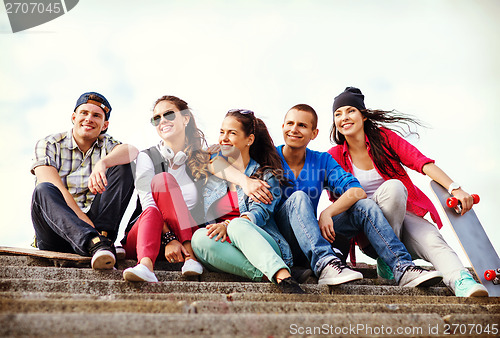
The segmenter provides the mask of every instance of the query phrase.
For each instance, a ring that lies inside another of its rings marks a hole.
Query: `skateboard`
[[[435,181],[430,181],[431,188],[441,204],[452,228],[458,239],[474,271],[479,280],[487,289],[490,297],[500,297],[500,259],[476,215],[472,209],[462,216],[456,212],[453,208],[459,205],[459,201],[455,198],[450,196],[447,190]],[[474,197],[474,204],[479,203],[479,196],[470,195]]]
[[[41,258],[48,261],[52,263],[57,267],[90,267],[91,257],[81,256],[77,254],[70,253],[66,253],[43,250],[36,249],[22,248],[8,247],[0,246],[0,255],[18,255],[34,257]]]

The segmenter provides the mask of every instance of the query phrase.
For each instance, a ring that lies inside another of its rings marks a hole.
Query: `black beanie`
[[[356,108],[360,111],[366,109],[364,102],[364,96],[360,90],[360,89],[353,87],[346,87],[346,89],[334,99],[333,108],[333,113],[339,108],[345,106],[351,106]]]

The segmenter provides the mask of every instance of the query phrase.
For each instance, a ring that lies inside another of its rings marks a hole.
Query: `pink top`
[[[405,170],[401,164],[420,173],[424,174],[422,170],[423,166],[428,163],[434,163],[435,161],[425,156],[415,147],[391,130],[381,127],[381,132],[385,134],[387,143],[390,144],[401,160],[401,163],[390,159],[392,165],[401,176],[395,177],[401,181],[407,189],[408,193],[407,211],[411,212],[418,216],[422,217],[429,212],[433,221],[436,223],[440,230],[443,225],[436,209],[430,199],[417,187],[413,183]],[[353,172],[352,165],[352,161],[349,154],[347,142],[343,144],[332,147],[328,152],[341,166],[345,170],[351,173]],[[383,174],[375,167],[381,176],[386,180],[394,178]],[[367,137],[366,142],[370,157],[372,156],[370,152],[370,144]]]
[[[216,222],[222,222],[226,220],[231,220],[240,217],[239,207],[238,200],[237,191],[228,191],[228,193],[214,203],[213,206],[217,215],[223,215],[216,220]],[[229,236],[227,236],[227,242],[231,243]]]

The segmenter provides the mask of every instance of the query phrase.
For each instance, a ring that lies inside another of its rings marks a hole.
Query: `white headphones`
[[[163,157],[173,165],[181,166],[185,163],[187,159],[187,155],[182,151],[180,151],[176,154],[174,154],[174,151],[169,147],[163,144],[160,147],[160,152]]]

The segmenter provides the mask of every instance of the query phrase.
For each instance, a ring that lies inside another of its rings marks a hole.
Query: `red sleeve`
[[[434,163],[435,161],[429,158],[424,155],[414,146],[391,130],[384,128],[380,128],[384,132],[388,142],[395,151],[399,157],[403,165],[411,169],[423,174],[422,168],[425,164],[430,163]]]

